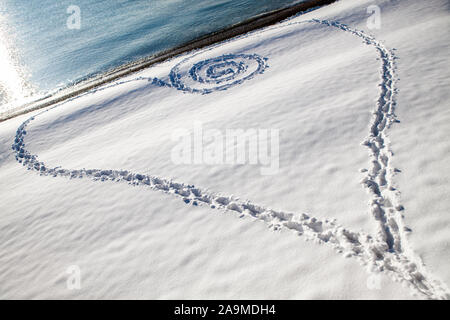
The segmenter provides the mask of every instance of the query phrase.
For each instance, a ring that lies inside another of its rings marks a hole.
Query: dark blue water
[[[0,66],[9,72],[8,76],[0,76],[0,95],[4,97],[0,104],[17,99],[32,92],[39,94],[48,92],[113,68],[179,45],[203,35],[242,21],[259,14],[297,3],[303,0],[96,0],[4,0],[0,4],[0,38],[2,42],[0,49],[0,60],[3,54],[8,56],[0,61]],[[76,11],[67,9],[72,5],[76,5],[80,9],[79,16]]]

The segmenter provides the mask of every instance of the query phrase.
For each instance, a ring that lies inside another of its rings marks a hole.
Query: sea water
[[[130,62],[177,46],[206,34],[243,21],[259,14],[301,2],[303,0],[95,0],[1,0],[0,8],[0,112],[17,105],[85,79]]]

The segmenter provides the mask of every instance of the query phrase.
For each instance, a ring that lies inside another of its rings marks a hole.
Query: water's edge
[[[249,32],[258,29],[277,23],[299,13],[327,5],[335,2],[338,0],[310,0],[286,8],[280,9],[263,14],[226,28],[203,36],[199,38],[169,50],[126,64],[104,73],[93,79],[83,81],[50,96],[45,97],[31,103],[26,104],[4,113],[0,113],[0,122],[58,103],[107,83],[118,79],[146,68],[154,64],[159,63],[183,53],[202,48]]]

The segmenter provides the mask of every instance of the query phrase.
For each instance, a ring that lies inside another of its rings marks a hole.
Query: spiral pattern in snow
[[[225,90],[252,78],[256,75],[264,72],[267,67],[266,60],[268,59],[255,54],[250,55],[244,54],[227,54],[218,57],[212,58],[191,64],[189,59],[185,59],[174,67],[171,71],[169,76],[172,86],[180,90],[187,91],[193,93],[201,93],[206,94],[215,91]]]

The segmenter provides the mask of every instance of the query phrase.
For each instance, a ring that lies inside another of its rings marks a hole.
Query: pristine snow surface
[[[450,268],[450,213],[449,66],[449,6],[447,0],[367,1],[342,1],[261,30],[167,61],[49,109],[14,118],[0,124],[0,298],[316,298],[349,299],[449,298]],[[179,141],[173,140],[173,133],[183,129],[190,133],[201,123],[203,130],[252,129],[279,130],[279,170],[265,176],[260,165],[176,164],[170,156]],[[381,29],[367,29],[367,6],[377,4],[381,9]],[[68,289],[71,266],[80,267],[80,290]],[[207,82],[195,82],[196,76],[209,78]]]

